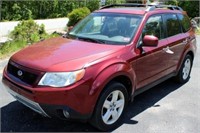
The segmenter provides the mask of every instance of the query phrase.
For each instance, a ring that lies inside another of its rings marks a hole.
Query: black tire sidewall
[[[126,107],[127,107],[128,101],[128,94],[126,89],[124,85],[120,83],[116,82],[113,82],[109,84],[101,94],[97,103],[95,111],[93,117],[93,121],[91,121],[95,123],[90,123],[99,129],[103,131],[106,131],[111,130],[115,128],[120,125],[122,118],[123,115]],[[116,122],[110,125],[105,124],[102,119],[101,114],[102,107],[106,99],[111,92],[116,91],[114,90],[118,90],[122,92],[124,96],[125,100],[125,103],[124,108],[121,115]]]
[[[192,58],[188,53],[185,57],[180,69],[177,77],[178,79],[177,80],[181,83],[185,83],[190,79],[190,75],[193,63]],[[190,63],[190,69],[188,77],[185,79],[183,79],[183,69],[185,65],[185,62],[187,59],[191,59],[190,60],[191,65]]]

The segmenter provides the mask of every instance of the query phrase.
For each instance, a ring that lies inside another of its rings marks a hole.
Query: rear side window
[[[168,37],[176,35],[180,33],[182,33],[180,26],[180,24],[176,15],[177,14],[165,14],[164,17],[165,15],[164,19],[165,18],[167,33]]]
[[[191,26],[189,18],[185,15],[179,14],[178,13],[178,17],[182,26],[183,31],[186,32],[190,29]]]

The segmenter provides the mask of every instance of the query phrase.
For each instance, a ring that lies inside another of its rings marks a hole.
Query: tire
[[[124,85],[120,83],[116,82],[112,82],[107,86],[101,94],[96,105],[90,124],[102,131],[108,131],[118,127],[121,122],[123,114],[128,102],[128,94],[126,89]]]
[[[191,55],[187,54],[185,57],[185,58],[177,75],[175,78],[177,82],[181,83],[185,83],[189,81],[191,70],[193,62]]]

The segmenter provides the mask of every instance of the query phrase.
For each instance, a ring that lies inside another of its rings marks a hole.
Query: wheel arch
[[[135,72],[125,63],[117,63],[119,64],[114,64],[108,67],[102,71],[101,72],[98,76],[93,83],[93,84],[90,90],[89,95],[93,97],[92,106],[93,104],[92,110],[90,111],[94,112],[95,109],[99,99],[103,92],[109,84],[113,82],[117,82],[121,83],[126,87],[128,95],[128,100],[132,100],[135,88],[136,84],[135,85],[136,81]],[[117,68],[119,69],[116,69]],[[115,70],[117,71],[114,71]]]
[[[125,87],[127,91],[129,100],[130,100],[130,99],[132,95],[133,90],[132,87],[133,89],[133,84],[130,78],[126,75],[119,75],[115,77],[108,82],[103,89],[102,92],[106,89],[107,86],[113,82],[117,82],[120,83],[125,86]]]
[[[123,84],[126,88],[129,95],[129,96],[133,95],[135,88],[136,84],[136,76],[134,71],[131,67],[124,63],[117,63],[119,64],[115,64],[111,65],[103,70],[101,72],[95,79],[90,91],[90,95],[92,95],[96,93],[98,93],[98,97],[99,97],[101,93],[106,87],[108,85],[112,82],[118,82]]]
[[[192,58],[192,62],[194,59],[194,53],[192,51],[188,51],[190,52],[187,52],[185,56],[189,54]]]

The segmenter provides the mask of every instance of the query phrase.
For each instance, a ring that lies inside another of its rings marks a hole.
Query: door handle
[[[175,53],[171,50],[170,49],[168,45],[166,48],[163,48],[163,52],[164,51],[169,54],[173,54]]]

